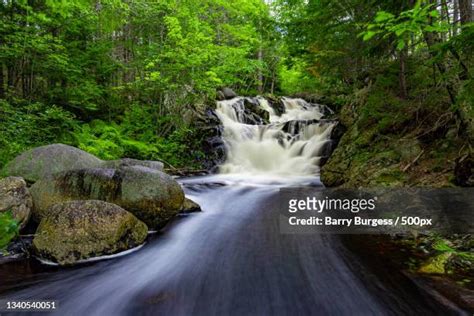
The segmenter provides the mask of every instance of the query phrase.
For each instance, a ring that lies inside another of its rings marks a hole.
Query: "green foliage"
[[[267,6],[262,0],[239,0],[233,1],[211,0],[129,1],[107,0],[97,3],[83,0],[63,1],[40,0],[36,1],[8,1],[0,3],[0,40],[2,47],[0,54],[1,145],[0,166],[20,152],[31,147],[53,142],[63,142],[76,145],[106,159],[124,156],[146,159],[164,159],[175,165],[189,165],[199,154],[193,141],[198,141],[189,121],[182,118],[189,115],[190,105],[202,105],[214,99],[216,90],[226,85],[245,95],[275,86],[278,63],[278,34]]]
[[[0,168],[16,155],[32,147],[55,142],[62,142],[69,143],[72,139],[70,135],[77,123],[74,118],[73,114],[57,106],[53,105],[49,106],[39,102],[33,103],[24,102],[10,103],[4,100],[0,100]]]
[[[18,235],[19,227],[18,223],[17,221],[13,219],[11,212],[4,212],[0,213],[0,250],[2,250],[6,248],[6,247],[11,241],[13,239]]]
[[[375,86],[371,90],[366,102],[365,106],[361,109],[358,124],[361,129],[364,129],[371,126],[376,126],[376,130],[381,133],[402,131],[403,125],[412,118],[411,114],[415,109],[411,107],[408,103],[401,100],[395,95],[388,90]]]
[[[174,130],[166,137],[160,136],[157,132],[162,129],[160,125],[164,125],[170,120],[176,120],[176,117],[161,117],[155,125],[151,115],[147,115],[143,108],[136,105],[126,112],[123,121],[119,124],[112,122],[106,122],[99,120],[95,120],[88,124],[84,124],[78,127],[74,133],[75,143],[78,147],[95,155],[103,159],[110,160],[125,157],[148,160],[161,160],[170,167],[199,167],[199,161],[203,155],[200,151],[199,147],[201,142],[196,131],[190,128],[184,126]]]
[[[411,38],[423,36],[423,32],[445,32],[449,30],[448,24],[439,19],[439,12],[434,8],[434,4],[421,5],[421,1],[417,1],[416,5],[411,9],[402,12],[397,16],[391,13],[384,11],[378,11],[373,22],[367,25],[367,29],[358,35],[362,36],[364,41],[367,41],[378,35],[385,39],[390,38],[395,38],[395,45],[397,50],[403,50],[407,45]]]
[[[446,239],[440,236],[435,236],[432,245],[431,243],[431,248],[437,252],[440,253],[453,253],[453,254],[462,258],[469,261],[474,262],[474,255],[473,253],[468,251],[464,251],[463,249],[459,249],[460,247],[453,244],[453,243]]]
[[[306,92],[311,92],[317,90],[318,86],[318,80],[310,75],[307,70],[307,65],[305,61],[300,59],[293,59],[291,63],[283,61],[281,62],[278,70],[278,74],[280,79],[280,90],[282,94],[287,95],[292,95],[297,93]]]
[[[207,0],[131,1],[105,0],[98,3],[84,0],[62,1],[43,0],[0,2],[0,139],[0,167],[20,152],[35,146],[56,142],[62,142],[78,146],[106,160],[125,156],[143,159],[162,159],[175,166],[194,166],[203,154],[199,152],[200,136],[193,128],[193,109],[214,101],[216,89],[229,86],[241,94],[272,93],[282,94],[318,93],[342,103],[352,100],[356,92],[371,87],[372,94],[361,113],[364,124],[377,125],[377,130],[385,132],[396,130],[423,104],[434,104],[443,109],[448,101],[452,112],[472,113],[472,76],[474,27],[472,23],[451,23],[443,9],[420,0],[414,5],[406,1],[374,1],[348,0],[343,3],[329,0],[278,0],[268,3],[260,0]],[[400,89],[405,82],[409,89]],[[438,114],[443,110],[437,109],[431,112]],[[398,90],[408,91],[402,95]]]

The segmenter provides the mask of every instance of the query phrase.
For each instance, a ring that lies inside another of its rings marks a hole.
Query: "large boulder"
[[[101,201],[89,200],[87,201],[73,201],[57,204],[50,207],[49,216],[42,219],[33,242],[33,247],[36,254],[42,258],[64,265],[70,265],[78,261],[98,256],[109,255],[135,247],[143,243],[146,238],[148,230],[147,226],[133,215],[117,205]]]
[[[8,176],[20,176],[29,182],[35,182],[40,179],[59,172],[79,169],[94,168],[118,168],[126,166],[140,166],[162,171],[164,166],[161,161],[140,160],[128,158],[124,158],[116,160],[104,161],[80,149],[68,145],[60,144],[52,144],[35,148],[27,151],[18,156],[13,160],[2,170],[1,174]]]
[[[132,213],[152,228],[158,228],[162,226],[180,211],[184,198],[184,194],[181,187],[171,176],[159,171],[144,167],[133,166],[135,167],[124,167],[117,169],[108,169],[100,168],[73,170],[56,174],[36,182],[30,189],[34,202],[34,219],[39,220],[48,215],[50,206],[60,202],[75,200],[101,200],[119,205]]]
[[[123,158],[123,159],[104,161],[101,165],[102,168],[117,168],[134,166],[138,166],[145,167],[156,170],[162,171],[164,166],[162,162],[158,161],[144,160],[140,160],[128,158]]]
[[[20,229],[25,227],[30,217],[33,201],[24,179],[20,177],[8,177],[0,180],[0,212],[4,212],[11,211],[13,218],[17,220],[20,224]]]
[[[18,156],[7,165],[2,172],[5,176],[18,176],[22,177],[29,182],[34,182],[42,178],[58,172],[75,169],[100,167],[103,161],[84,151],[74,147],[62,144],[53,144],[35,148],[27,151]]]

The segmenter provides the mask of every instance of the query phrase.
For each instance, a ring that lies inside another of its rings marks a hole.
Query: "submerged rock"
[[[182,213],[186,213],[197,212],[201,211],[201,207],[195,202],[187,198],[185,198],[183,205],[180,212]]]
[[[36,182],[31,188],[34,204],[34,218],[38,221],[50,214],[50,207],[56,203],[73,200],[101,200],[119,205],[132,213],[152,228],[157,228],[162,226],[180,211],[185,197],[181,187],[171,176],[159,171],[144,167],[133,166],[135,167],[124,167],[117,169],[104,169],[100,168],[73,170],[59,173]]]
[[[148,227],[133,215],[117,205],[101,201],[89,200],[87,201],[73,201],[56,204],[50,207],[48,212],[49,216],[42,218],[33,242],[34,251],[42,258],[56,262],[62,265],[69,265],[81,260],[104,255],[109,255],[135,247],[143,243],[147,235]]]
[[[74,147],[62,144],[52,144],[39,147],[26,151],[7,164],[2,173],[8,176],[18,176],[22,177],[29,182],[34,182],[40,179],[58,172],[75,169],[100,167],[102,160],[84,151]]]
[[[11,211],[13,218],[20,223],[20,229],[25,227],[30,217],[33,201],[24,179],[20,177],[8,177],[0,180],[0,212],[6,212]]]

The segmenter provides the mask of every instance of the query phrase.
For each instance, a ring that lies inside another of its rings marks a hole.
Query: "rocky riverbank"
[[[17,237],[4,253],[3,257],[17,258],[29,254],[63,265],[69,265],[91,258],[113,254],[139,246],[145,242],[148,231],[161,228],[180,212],[190,212],[200,210],[199,205],[185,198],[181,186],[170,176],[163,172],[163,164],[158,161],[143,161],[132,159],[124,159],[113,161],[104,161],[79,149],[61,144],[53,144],[32,149],[18,156],[2,170],[2,175],[6,177],[0,180],[0,212],[11,214],[20,231],[29,230],[34,236],[32,242],[23,242],[21,237]]]
[[[390,109],[390,99],[373,101],[368,91],[361,91],[360,95],[340,108],[337,114],[340,122],[347,130],[341,138],[339,144],[321,171],[321,179],[326,186],[351,188],[368,187],[437,187],[474,186],[474,160],[471,145],[473,140],[465,130],[472,130],[472,126],[466,126],[466,121],[461,122],[451,115],[426,108],[421,108],[410,103],[398,103],[398,108]],[[357,246],[352,249],[357,253],[367,255],[367,249],[377,249],[377,256],[398,267],[433,291],[441,293],[468,310],[474,310],[474,293],[473,289],[474,273],[474,241],[471,235],[408,235],[395,237],[367,236],[358,239]]]

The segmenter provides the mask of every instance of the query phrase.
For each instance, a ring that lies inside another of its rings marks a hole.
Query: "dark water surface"
[[[462,312],[446,309],[413,287],[398,281],[396,274],[383,282],[346,249],[337,235],[300,234],[286,235],[280,233],[278,219],[278,185],[263,185],[225,184],[222,179],[210,177],[183,181],[187,195],[202,206],[203,211],[175,220],[164,232],[152,237],[146,246],[133,254],[115,259],[87,264],[72,268],[47,267],[32,259],[0,266],[0,299],[53,299],[58,301],[58,315],[437,315],[458,314]]]

